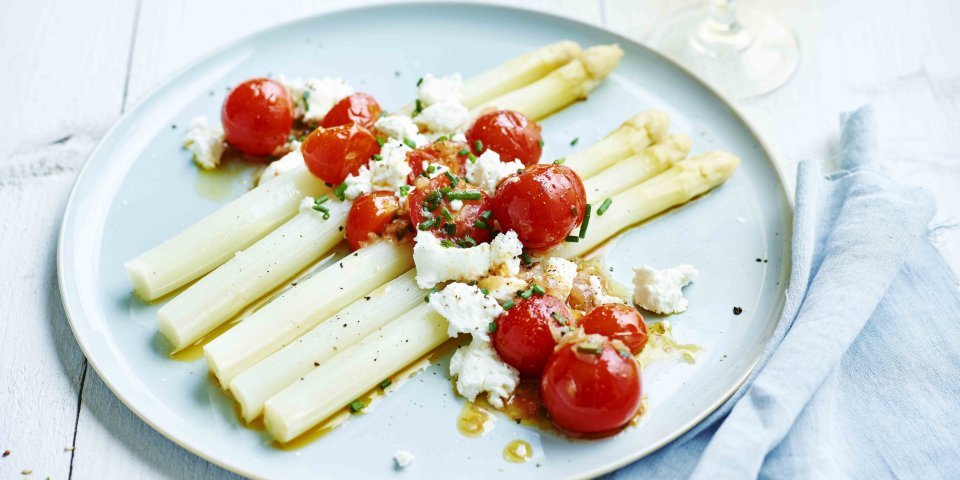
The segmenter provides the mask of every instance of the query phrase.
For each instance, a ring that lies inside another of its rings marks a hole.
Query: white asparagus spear
[[[327,356],[320,357],[317,352],[329,352],[331,347],[330,333],[338,332],[340,321],[327,321],[320,324],[308,334],[238,375],[230,384],[230,389],[241,406],[243,414],[247,421],[251,421],[261,413],[264,402],[274,394],[323,363]],[[594,202],[623,190],[649,177],[649,172],[665,169],[668,165],[683,158],[689,149],[689,143],[684,135],[672,135],[665,140],[671,148],[660,148],[659,143],[645,150],[646,154],[623,160],[631,162],[631,168],[623,171],[615,184],[609,188],[605,185],[593,183],[593,179],[602,176],[605,171],[584,182],[588,192],[588,201]],[[341,351],[361,339],[353,334],[353,330],[369,332],[384,325],[406,309],[407,287],[412,288],[415,304],[428,292],[417,289],[414,279],[415,269],[387,285],[399,282],[404,287],[396,300],[376,296],[372,302],[357,302],[358,308],[374,307],[375,315],[367,315],[355,324],[349,323],[350,333],[341,335],[331,344]],[[378,302],[393,302],[405,308],[395,312],[388,308],[380,308]],[[619,167],[619,162],[608,170]],[[342,317],[346,310],[336,316]]]
[[[125,266],[137,296],[145,300],[154,300],[209,272],[231,258],[237,252],[247,247],[296,214],[301,199],[305,196],[316,196],[328,190],[322,181],[310,174],[304,166],[284,174],[262,186],[254,189],[224,206],[187,229],[156,247],[127,262]]]
[[[413,261],[409,252],[410,246],[383,241],[373,244],[349,255],[342,260],[318,272],[281,295],[205,346],[204,352],[212,372],[227,386],[236,374],[307,332],[319,323],[385,283],[384,279],[393,279],[413,267]]]
[[[558,105],[567,105],[583,99],[607,77],[617,65],[624,54],[618,45],[614,44],[587,48],[578,57],[540,79],[524,87],[489,100],[474,108],[472,112],[475,116],[489,108],[506,109],[525,112],[530,117],[543,118],[559,110]]]
[[[280,442],[289,441],[328,417],[386,378],[447,340],[446,321],[425,304],[406,313],[349,349],[340,353],[272,397],[265,403],[264,418],[267,431]],[[733,172],[739,163],[738,157],[722,152],[711,152],[680,162],[654,178],[614,196],[612,206],[606,215],[595,218],[586,239],[578,243],[565,243],[552,251],[550,255],[570,258],[585,253],[612,237],[621,230],[644,221],[673,207],[681,205],[723,183]],[[405,337],[404,332],[414,332]]]
[[[327,191],[322,181],[301,167],[252,190],[165,242],[129,261],[125,265],[136,295],[145,300],[154,300],[187,284],[211,271],[231,258],[234,253],[247,247],[296,214],[300,199],[306,196],[316,196]],[[463,93],[464,105],[473,106],[494,96],[500,95],[533,82],[581,54],[579,44],[563,40],[510,60],[465,82]]]
[[[199,280],[158,310],[158,329],[171,343],[176,351],[193,344],[251,303],[295,275],[337,245],[341,240],[339,233],[343,228],[345,218],[350,207],[348,203],[330,200],[323,204],[329,211],[328,218],[308,205],[301,207],[301,212],[259,241]]]
[[[637,184],[649,179],[686,157],[690,150],[692,142],[689,136],[682,134],[673,134],[666,137],[662,143],[655,144],[638,153],[615,164],[584,181],[584,187],[590,203],[598,202]]]
[[[351,304],[331,318],[321,323],[308,333],[237,375],[230,383],[229,389],[241,407],[243,417],[248,423],[259,416],[266,400],[339,352],[358,342],[375,330],[383,326],[396,316],[424,303],[425,292],[418,287],[415,280],[415,270],[411,270]],[[382,312],[391,312],[387,316]]]
[[[599,141],[587,148],[567,156],[565,165],[578,172],[582,178],[592,177],[621,159],[640,153],[650,145],[662,142],[670,126],[670,120],[667,114],[657,111],[645,111],[631,118]]]

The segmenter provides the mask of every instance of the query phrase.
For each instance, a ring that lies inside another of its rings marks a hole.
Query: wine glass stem
[[[709,0],[709,14],[691,36],[691,41],[697,49],[712,55],[719,55],[725,53],[732,53],[743,50],[749,47],[753,41],[753,37],[742,25],[738,20],[736,9],[736,0]]]

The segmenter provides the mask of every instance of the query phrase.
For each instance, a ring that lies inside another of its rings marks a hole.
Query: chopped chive
[[[606,198],[602,203],[597,210],[597,215],[602,216],[612,204],[612,199],[610,198]]]
[[[421,86],[423,82],[423,77],[419,78],[416,84],[417,87]]]
[[[601,345],[597,343],[591,342],[585,342],[577,345],[576,347],[579,352],[592,354],[596,355],[601,354],[603,349]]]
[[[415,103],[415,107],[412,113],[411,117],[415,117],[423,111],[423,107],[421,101],[422,100],[417,99]]]
[[[458,177],[454,176],[450,171],[445,171],[444,174],[449,181],[451,182],[451,186],[455,187],[458,180]]]
[[[494,322],[490,322],[488,325],[488,332],[491,333],[495,332],[497,328],[496,323]]]
[[[461,191],[451,191],[444,196],[449,200],[480,200],[482,196],[481,192],[476,190],[465,190]]]
[[[566,242],[575,243],[579,242],[579,237],[574,235],[570,235],[564,238]]]
[[[454,242],[448,239],[445,239],[441,240],[441,245],[445,248],[452,248],[457,246]]]
[[[546,293],[544,289],[539,285],[535,283],[534,283],[530,290],[534,293],[541,295],[543,295]]]
[[[465,148],[458,151],[458,155],[460,156],[464,156],[469,154],[471,152],[467,149]]]
[[[433,219],[426,220],[422,222],[418,225],[418,229],[422,231],[424,231],[428,230],[434,226],[435,226],[437,222],[437,218],[431,218]]]
[[[474,143],[474,150],[478,153],[482,153],[483,149],[483,144],[481,140],[477,139]]]
[[[379,147],[383,147],[386,142],[386,140],[382,137],[378,137],[377,139],[377,143]]]
[[[591,204],[587,204],[585,210],[584,217],[579,230],[579,238],[583,239],[586,235],[591,215],[591,211],[592,207]]]
[[[448,137],[444,135],[436,139],[435,142],[445,142],[449,139]]]
[[[534,292],[533,288],[520,292],[519,296],[524,299],[528,299],[531,298]]]
[[[435,288],[431,288],[428,292],[424,297],[424,302],[428,303],[431,295],[436,292],[439,291]]]
[[[401,196],[404,196],[409,194],[411,187],[410,185],[402,185],[398,189]]]
[[[427,176],[431,176],[436,171],[437,167],[436,165],[431,164],[430,166],[429,164],[425,172]]]
[[[488,210],[484,212],[479,216],[484,220],[487,221],[489,221],[492,215],[492,210]]]
[[[453,220],[453,216],[452,215],[446,207],[441,208],[441,214],[447,221],[451,221]]]
[[[345,200],[345,192],[348,186],[344,183],[339,184],[333,192],[337,198],[342,201]]]
[[[488,295],[490,293],[488,289],[486,288],[481,288],[481,293],[485,294],[483,295]]]
[[[386,379],[384,380],[378,384],[378,387],[382,390],[386,389],[388,387],[393,383],[390,379]]]
[[[502,307],[504,310],[508,310],[514,307],[515,306],[515,302],[513,300],[509,300],[503,304]]]
[[[371,158],[372,158],[373,161],[381,161],[383,157],[379,154],[373,154]]]
[[[576,137],[570,142],[570,146],[574,146],[578,143],[579,139],[580,138]]]
[[[415,142],[410,139],[405,137],[403,140],[403,143],[412,149],[416,149],[417,146]]]
[[[532,263],[532,260],[530,256],[527,252],[523,252],[521,255],[521,261],[524,265],[528,265]]]
[[[550,314],[557,322],[558,324],[563,325],[567,325],[568,321],[566,317],[560,313],[558,312],[554,312]]]
[[[538,140],[538,143],[541,148],[544,146],[544,141],[542,138]]]
[[[315,204],[319,205],[324,203],[328,201],[330,199],[325,195],[319,195],[315,200]]]
[[[566,160],[565,157],[560,157],[552,162],[553,164],[558,165],[562,165],[565,161]]]
[[[477,159],[477,158],[473,153],[469,153],[468,156],[468,160],[472,163],[476,163]]]
[[[366,404],[361,400],[357,399],[350,403],[349,406],[350,411],[355,414],[359,412],[366,407]]]
[[[443,226],[445,232],[450,235],[455,235],[456,233],[456,224],[452,223],[448,223]]]
[[[490,226],[487,223],[482,220],[477,219],[474,223],[475,227],[482,229],[486,229]]]
[[[439,201],[441,197],[441,193],[438,191],[434,190],[425,197],[426,201],[429,202],[434,202]]]
[[[329,213],[329,209],[325,206],[318,204],[314,204],[312,208],[317,211],[323,212],[325,213]]]

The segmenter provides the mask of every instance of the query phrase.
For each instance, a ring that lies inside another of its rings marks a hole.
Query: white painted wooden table
[[[114,121],[156,83],[197,56],[245,34],[306,15],[356,4],[348,1],[293,0],[285,2],[246,0],[102,0],[94,3],[63,0],[0,1],[0,325],[0,478],[226,478],[232,475],[197,458],[156,433],[124,407],[88,366],[68,327],[59,298],[55,266],[56,234],[70,186],[91,149]],[[817,5],[811,0],[769,0],[761,2],[798,32],[804,56],[798,72],[785,87],[769,95],[740,103],[743,110],[780,155],[792,186],[796,161],[805,158],[834,159],[839,112],[870,102],[879,109],[885,165],[904,183],[926,187],[939,199],[937,222],[960,223],[960,57],[955,50],[960,41],[960,5],[954,0],[915,2],[856,0]],[[692,1],[578,0],[527,0],[510,2],[586,20],[642,40],[662,17]],[[955,270],[960,270],[960,232],[947,230],[939,236],[940,248]]]

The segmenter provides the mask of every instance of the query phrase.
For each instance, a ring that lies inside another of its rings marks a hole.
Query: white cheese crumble
[[[483,392],[487,392],[487,401],[496,408],[501,408],[519,383],[519,372],[502,360],[489,342],[475,338],[468,346],[457,350],[452,357],[450,363],[450,374],[457,377],[456,388],[459,394],[471,401],[475,400],[478,395]]]
[[[588,286],[592,294],[594,301],[594,305],[597,306],[607,304],[623,304],[626,302],[619,297],[605,293],[603,288],[602,279],[596,275],[591,275],[588,279]]]
[[[352,200],[371,191],[396,191],[407,184],[408,175],[413,171],[406,159],[407,153],[411,151],[410,147],[394,139],[390,139],[382,146],[380,154],[381,160],[371,160],[368,164],[361,167],[356,174],[348,175],[345,179],[346,189],[343,194],[348,198]]]
[[[478,282],[479,288],[485,288],[490,292],[486,295],[500,302],[506,302],[514,299],[516,292],[526,290],[527,288],[527,282],[521,278],[515,277],[505,277],[496,275],[486,277]]]
[[[437,77],[428,73],[422,79],[418,88],[418,96],[424,107],[429,106],[447,101],[452,101],[459,103],[462,97],[463,83],[462,76],[458,73],[441,77]]]
[[[569,296],[575,279],[577,275],[577,265],[574,263],[559,257],[550,257],[540,262],[535,270],[536,283],[542,286],[548,294],[563,300]]]
[[[408,451],[404,450],[399,450],[395,453],[394,458],[396,465],[400,468],[404,468],[410,465],[415,459],[415,455]]]
[[[635,287],[634,302],[644,309],[654,312],[664,314],[683,313],[688,307],[688,301],[683,297],[682,288],[697,279],[699,273],[692,265],[682,264],[676,267],[659,270],[647,265],[635,267],[633,280]]]
[[[299,206],[299,211],[302,212],[308,210],[312,210],[315,203],[315,198],[307,196],[302,198]]]
[[[461,200],[456,199],[449,202],[449,209],[456,212],[461,210],[463,206],[463,201]]]
[[[418,128],[411,118],[403,115],[387,115],[377,120],[375,127],[379,132],[402,143],[405,139],[409,139],[419,146],[427,145],[428,141],[424,136],[420,134]]]
[[[287,172],[304,165],[304,159],[298,145],[295,149],[291,151],[279,159],[270,163],[262,173],[258,181],[258,185],[263,184]]]
[[[440,164],[432,164],[427,161],[423,161],[421,164],[422,172],[427,178],[432,179],[444,173],[449,171],[449,168],[447,166]]]
[[[442,291],[430,294],[429,303],[438,313],[449,321],[448,336],[455,337],[462,333],[470,333],[474,339],[489,341],[489,325],[504,311],[494,298],[486,297],[478,287],[460,283],[450,283]]]
[[[488,149],[479,156],[475,162],[465,162],[465,176],[468,182],[475,185],[488,194],[493,195],[501,181],[507,177],[523,170],[525,167],[520,161],[516,160],[509,162],[502,162],[499,155],[493,151]]]
[[[193,154],[192,160],[200,167],[207,170],[214,169],[219,165],[225,146],[224,141],[224,133],[221,127],[214,128],[210,128],[208,119],[204,116],[198,116],[193,119],[190,127],[187,131],[182,146]]]
[[[468,248],[444,247],[439,239],[429,231],[419,231],[416,236],[413,256],[417,271],[416,280],[420,288],[431,288],[437,283],[449,280],[462,281],[473,281],[490,274],[514,276],[519,272],[519,257],[522,252],[522,245],[519,241],[515,232],[500,233],[493,241]]]
[[[277,79],[288,89],[294,103],[294,115],[306,122],[320,122],[333,106],[344,98],[355,92],[342,78],[311,78],[306,80],[296,79],[287,80],[281,76]]]
[[[431,132],[438,134],[451,134],[462,130],[466,125],[470,118],[469,110],[457,101],[453,100],[449,100],[431,105],[425,108],[413,119],[416,124]]]

